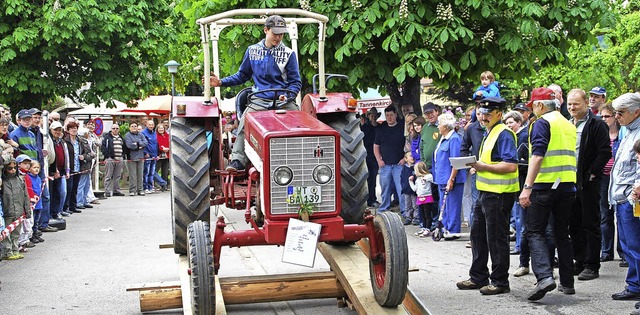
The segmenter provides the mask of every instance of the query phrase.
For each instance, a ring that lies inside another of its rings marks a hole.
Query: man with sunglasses
[[[576,127],[577,133],[576,155],[577,161],[577,179],[576,184],[577,192],[576,199],[573,205],[571,219],[569,224],[575,262],[573,274],[578,276],[578,280],[592,280],[599,277],[600,261],[600,252],[602,241],[601,236],[599,203],[601,198],[600,193],[601,180],[604,167],[612,155],[607,123],[590,111],[588,107],[589,100],[585,91],[580,89],[572,89],[568,95],[567,108],[571,116],[570,122]]]
[[[624,94],[614,100],[612,104],[615,111],[615,116],[619,123],[627,128],[628,134],[620,143],[611,173],[611,182],[609,188],[609,203],[616,208],[616,213],[619,230],[619,238],[625,256],[629,264],[625,289],[612,295],[613,300],[640,300],[640,262],[640,232],[640,220],[634,214],[632,193],[634,182],[640,178],[640,170],[637,157],[633,149],[634,144],[640,139],[640,92]]]

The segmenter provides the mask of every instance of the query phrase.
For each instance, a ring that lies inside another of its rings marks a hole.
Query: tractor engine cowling
[[[245,114],[245,152],[254,166],[260,173],[260,194],[262,210],[268,220],[287,220],[291,217],[298,217],[299,206],[303,203],[314,204],[313,218],[338,216],[340,207],[340,173],[335,171],[340,169],[340,138],[337,132],[307,113],[299,111],[259,111]]]

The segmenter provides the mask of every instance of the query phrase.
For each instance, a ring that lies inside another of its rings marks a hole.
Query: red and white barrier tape
[[[19,217],[15,221],[8,225],[6,227],[0,234],[0,241],[2,241],[4,239],[13,231],[20,225],[20,223],[26,219],[26,217],[27,216],[23,215]]]

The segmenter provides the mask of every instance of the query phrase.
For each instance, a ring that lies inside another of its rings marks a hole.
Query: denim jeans
[[[63,210],[72,210],[70,211],[76,210],[77,202],[77,196],[79,183],[80,179],[80,175],[73,175],[68,179],[66,181],[67,192]]]
[[[382,203],[378,210],[381,211],[385,211],[389,210],[390,205],[391,201],[391,196],[393,191],[397,192],[398,196],[402,196],[401,191],[401,174],[403,166],[397,164],[395,165],[385,165],[379,169]],[[405,205],[404,198],[399,198],[400,208],[401,213],[404,213]]]
[[[571,207],[575,199],[575,192],[562,192],[555,190],[533,190],[530,197],[531,205],[527,211],[526,220],[526,236],[529,242],[533,271],[538,281],[553,276],[552,269],[552,256],[549,251],[547,243],[546,231],[551,214],[554,218],[554,234],[556,241],[558,253],[560,282],[563,287],[570,288],[574,288],[573,267],[573,251],[571,241],[569,237],[569,226],[568,224],[571,213]]]
[[[519,267],[528,267],[530,266],[529,262],[531,257],[529,243],[527,236],[527,230],[526,226],[525,221],[527,214],[527,208],[520,207],[521,213],[520,215],[521,219],[522,229],[520,245]],[[553,258],[555,254],[555,243],[554,230],[553,226],[555,221],[553,215],[550,215],[549,219],[545,233],[547,248],[549,254],[550,264],[553,264]]]
[[[640,218],[635,217],[633,214],[633,207],[628,201],[620,204],[616,205],[616,214],[618,225],[621,245],[629,266],[627,272],[626,281],[628,290],[636,293],[640,293],[640,277],[639,273],[640,263],[638,259],[640,256],[640,232]]]
[[[143,189],[146,190],[152,190],[153,188],[154,183],[154,179],[156,160],[145,160],[144,162]]]
[[[43,228],[48,227],[48,223],[51,217],[51,203],[50,196],[49,185],[44,185],[41,197],[42,203],[42,209],[39,220],[34,226],[38,225],[38,228]]]
[[[78,185],[76,200],[77,200],[77,206],[83,206],[88,204],[87,199],[87,190],[90,189],[90,182],[91,178],[89,173],[79,175],[80,177]]]
[[[614,219],[615,215],[614,206],[610,206],[608,200],[608,188],[610,181],[610,176],[603,176],[601,183],[600,196],[600,223],[602,238],[601,255],[604,256],[614,257],[614,237],[616,230]],[[623,255],[619,234],[618,236],[616,251],[621,259]]]
[[[524,209],[520,205],[517,200],[513,205],[511,212],[511,217],[515,219],[515,229],[516,233],[515,250],[517,251],[521,251],[522,243],[522,236],[524,228],[524,219],[523,215]]]
[[[509,242],[509,218],[516,194],[514,193],[500,193],[480,192],[478,201],[474,208],[474,221],[471,226],[470,236],[470,240],[472,244],[472,263],[469,272],[470,277],[473,282],[479,285],[484,285],[488,284],[489,280],[492,285],[499,287],[509,287],[508,272],[510,263]],[[491,258],[491,274],[487,266],[489,255]]]
[[[50,181],[51,191],[51,196],[50,213],[52,218],[57,218],[59,214],[63,211],[66,198],[67,191],[66,186],[66,179],[63,177]]]
[[[153,175],[154,181],[160,185],[161,187],[165,187],[167,184],[167,183],[156,171]],[[153,184],[152,182],[152,188],[150,189],[153,189]]]

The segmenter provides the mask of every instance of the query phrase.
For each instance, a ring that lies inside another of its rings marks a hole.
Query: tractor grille
[[[271,177],[278,166],[288,166],[293,172],[293,180],[288,186],[300,187],[321,186],[321,203],[316,204],[315,212],[331,212],[335,211],[336,189],[335,179],[336,175],[335,154],[336,149],[335,138],[330,136],[323,136],[319,137],[306,137],[278,138],[270,140],[270,157],[271,161],[270,170]],[[298,205],[294,204],[287,204],[287,186],[279,186],[272,179],[270,184],[271,190],[271,214],[293,214],[298,212]],[[320,185],[313,180],[312,172],[316,166],[321,164],[326,164],[332,169],[334,173],[331,180],[326,184]]]

